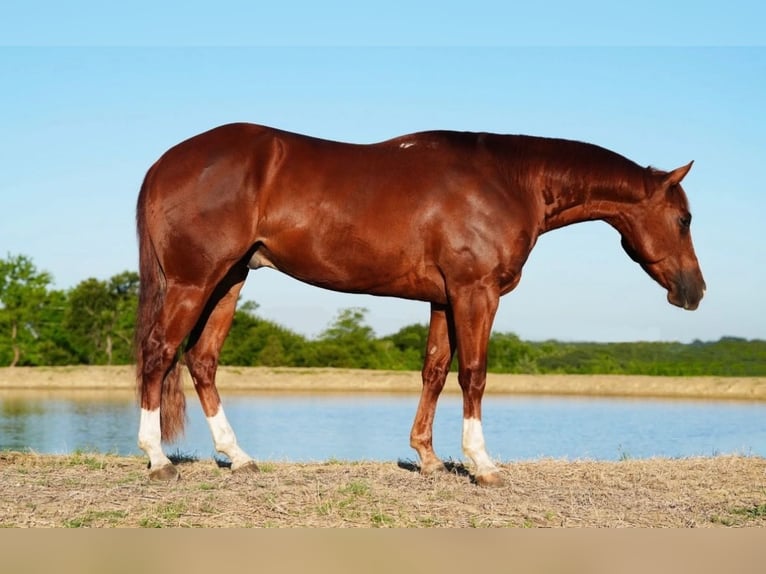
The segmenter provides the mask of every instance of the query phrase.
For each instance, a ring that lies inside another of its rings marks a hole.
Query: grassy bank
[[[181,481],[159,484],[146,480],[145,459],[80,453],[68,456],[49,456],[10,452],[0,453],[0,526],[13,527],[597,527],[687,527],[766,526],[766,459],[751,457],[631,460],[617,462],[539,461],[501,465],[507,485],[492,490],[472,485],[468,471],[457,465],[454,473],[422,478],[410,463],[330,462],[306,464],[269,463],[257,474],[238,475],[210,460],[180,462]]]
[[[527,375],[489,374],[486,393],[685,398],[747,400],[766,401],[766,377],[659,377],[615,375]],[[223,391],[276,391],[399,392],[418,393],[421,387],[420,376],[418,372],[338,369],[312,369],[245,367],[221,367],[218,377],[218,386]],[[29,389],[68,390],[87,389],[110,390],[132,390],[136,384],[133,367],[72,366],[68,367],[34,367],[0,368],[0,389]],[[451,373],[444,392],[459,392],[455,374]]]

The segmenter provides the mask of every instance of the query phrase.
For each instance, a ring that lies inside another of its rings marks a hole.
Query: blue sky
[[[0,202],[0,253],[31,255],[38,267],[52,272],[57,287],[68,289],[87,277],[105,278],[136,265],[134,202],[145,171],[168,147],[200,131],[230,121],[251,121],[323,137],[365,143],[424,129],[456,129],[564,137],[598,143],[643,164],[668,169],[696,160],[684,184],[694,212],[693,235],[709,290],[698,311],[691,313],[669,306],[664,291],[622,253],[617,233],[602,222],[581,224],[542,236],[531,256],[518,289],[502,299],[495,330],[515,332],[527,339],[602,340],[713,340],[725,335],[766,339],[766,274],[763,218],[766,206],[762,172],[766,149],[766,50],[759,35],[765,9],[755,3],[729,4],[725,13],[704,3],[695,10],[646,15],[652,3],[633,13],[592,10],[590,35],[561,12],[534,28],[522,24],[529,12],[481,3],[471,12],[441,2],[439,27],[432,24],[436,4],[421,3],[403,18],[396,2],[377,12],[365,7],[336,19],[315,9],[289,11],[293,4],[261,10],[230,2],[213,15],[194,2],[181,18],[160,7],[151,15],[138,3],[118,13],[102,7],[82,12],[48,6],[32,16],[11,1],[0,20]],[[243,295],[259,303],[261,314],[304,334],[317,335],[342,307],[367,306],[369,322],[379,335],[428,318],[428,304],[333,293],[305,286],[268,269],[251,274]],[[653,27],[650,35],[637,36],[618,25],[629,19]],[[220,25],[226,17],[236,24],[229,30]]]

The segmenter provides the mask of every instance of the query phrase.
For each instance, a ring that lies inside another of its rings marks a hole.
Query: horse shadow
[[[443,463],[448,473],[470,479],[471,483],[476,483],[475,477],[466,467],[463,463],[449,459]],[[198,455],[179,452],[168,454],[168,457],[173,464],[177,466],[196,462],[200,460]],[[415,473],[420,473],[421,465],[412,460],[400,459],[397,462],[397,466],[402,469]],[[213,459],[218,468],[225,469],[231,469],[232,463],[228,459],[214,456]]]
[[[476,483],[475,477],[466,467],[463,463],[454,461],[450,459],[444,462],[447,473],[463,477],[469,478],[472,483]],[[410,460],[398,459],[397,466],[401,469],[416,473],[420,473],[421,466],[417,462]]]
[[[178,451],[167,454],[168,458],[171,462],[175,466],[195,463],[199,461],[201,457],[196,454],[188,453]],[[226,459],[223,459],[216,456],[214,460],[219,468],[231,468],[231,462]],[[149,468],[150,463],[147,463],[147,468]]]

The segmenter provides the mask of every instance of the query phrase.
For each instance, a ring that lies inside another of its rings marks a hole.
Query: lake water
[[[532,460],[546,457],[571,459],[614,460],[625,458],[706,456],[731,453],[766,456],[766,403],[501,396],[487,395],[483,404],[485,437],[490,455],[498,461]],[[231,394],[224,397],[225,409],[242,447],[256,459],[278,461],[371,460],[388,461],[417,459],[409,444],[409,432],[418,401],[417,395],[350,394]],[[124,454],[142,454],[136,445],[139,412],[131,393],[27,392],[6,391],[0,394],[0,449],[62,454],[78,450]],[[437,454],[446,459],[463,460],[461,449],[462,402],[460,396],[446,395],[440,399],[434,427],[434,443]],[[202,457],[213,457],[212,439],[195,396],[188,399],[188,427],[184,439],[168,447],[167,451]]]

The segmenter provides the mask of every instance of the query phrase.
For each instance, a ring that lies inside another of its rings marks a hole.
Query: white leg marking
[[[252,458],[248,455],[238,446],[235,434],[228,421],[221,405],[215,415],[207,418],[216,450],[228,456],[232,463],[232,469],[235,469],[243,465],[252,461]]]
[[[141,408],[140,425],[138,435],[138,446],[150,457],[150,468],[157,469],[172,464],[162,450],[161,441],[160,412],[159,408],[151,411]]]
[[[476,467],[476,475],[478,476],[498,471],[496,466],[487,454],[483,434],[481,420],[474,418],[465,418],[463,422],[462,449],[466,456],[470,458]]]

